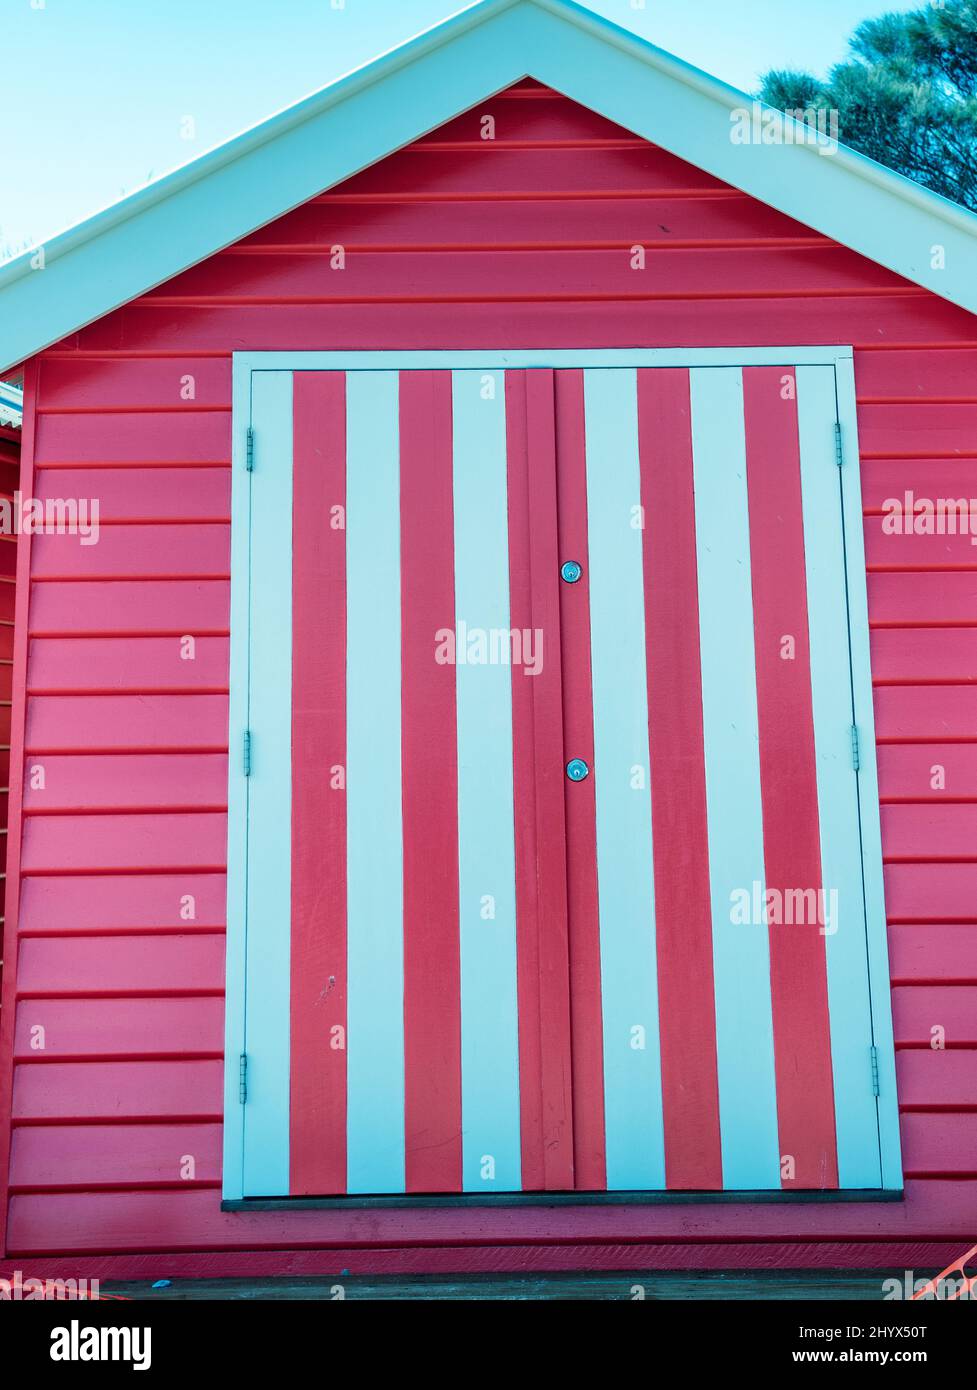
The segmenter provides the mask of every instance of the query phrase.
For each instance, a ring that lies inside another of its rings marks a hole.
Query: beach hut
[[[24,405],[12,697],[10,842],[0,1069],[3,1270],[95,1277],[660,1269],[941,1268],[974,1240],[977,1185],[977,402],[977,217],[847,149],[828,125],[777,114],[568,0],[486,0],[0,269],[0,370],[23,377]]]

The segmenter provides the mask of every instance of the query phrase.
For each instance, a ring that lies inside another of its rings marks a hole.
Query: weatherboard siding
[[[66,537],[35,537],[31,547],[24,762],[47,767],[46,792],[24,791],[13,1109],[7,1254],[186,1252],[167,1269],[198,1268],[193,1252],[212,1251],[209,1272],[232,1271],[235,1250],[268,1248],[267,1268],[429,1269],[861,1264],[932,1258],[972,1242],[977,1161],[977,551],[968,538],[884,536],[880,509],[889,495],[977,496],[977,322],[969,315],[545,89],[528,84],[504,94],[56,345],[36,361],[35,493],[100,497],[103,534],[97,547]],[[769,345],[854,344],[896,1041],[907,1192],[904,1204],[847,1204],[225,1213],[219,1209],[227,708],[231,353],[236,350]],[[932,764],[946,765],[947,791],[930,789]],[[196,895],[196,920],[180,920],[180,896]],[[196,636],[196,661],[180,660],[180,637]],[[30,1050],[33,1024],[47,1028],[45,1053]],[[481,115],[495,115],[495,141],[480,139]],[[946,1028],[947,1050],[930,1049],[932,1027]],[[646,270],[632,269],[632,247],[646,247]],[[333,247],[345,247],[346,270],[330,268]],[[184,1154],[195,1156],[194,1178],[179,1177]]]
[[[17,536],[0,535],[0,923],[4,917],[9,800],[10,746],[14,635],[16,560]],[[19,484],[20,462],[20,431],[0,425],[0,499],[12,505]],[[2,986],[3,964],[0,959],[0,986]]]

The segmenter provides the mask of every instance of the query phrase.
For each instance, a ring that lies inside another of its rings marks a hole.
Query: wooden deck
[[[173,1280],[158,1289],[148,1282],[104,1282],[101,1293],[139,1300],[168,1301],[228,1300],[283,1301],[351,1299],[356,1300],[460,1301],[479,1300],[528,1301],[616,1301],[636,1299],[638,1286],[648,1301],[720,1301],[729,1300],[774,1301],[881,1301],[883,1281],[890,1276],[902,1280],[902,1271],[779,1271],[767,1273],[718,1272],[701,1275],[637,1272],[608,1275],[558,1274],[543,1276],[341,1276],[334,1278]]]

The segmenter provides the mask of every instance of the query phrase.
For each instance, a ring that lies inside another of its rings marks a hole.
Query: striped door
[[[245,1196],[542,1191],[875,1188],[881,1183],[877,1108],[869,1074],[872,1042],[840,483],[834,457],[835,377],[833,367],[255,372],[248,592],[250,769],[247,795]]]

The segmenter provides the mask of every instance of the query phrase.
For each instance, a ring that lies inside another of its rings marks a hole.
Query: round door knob
[[[564,563],[561,568],[561,576],[564,581],[570,584],[576,583],[581,578],[582,572],[582,567],[580,563],[576,561],[570,560]]]
[[[566,769],[567,776],[572,780],[578,782],[584,780],[589,774],[589,768],[587,764],[583,759],[575,758],[567,762]]]

